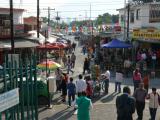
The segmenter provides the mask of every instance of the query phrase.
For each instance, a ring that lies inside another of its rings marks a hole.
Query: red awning
[[[56,49],[60,49],[60,47],[58,46],[53,45],[49,44],[45,44],[47,45],[41,45],[36,48],[41,49],[51,49],[49,50]]]
[[[57,46],[61,49],[63,49],[69,47],[65,44],[60,42],[54,42],[49,44],[52,44],[50,45]]]

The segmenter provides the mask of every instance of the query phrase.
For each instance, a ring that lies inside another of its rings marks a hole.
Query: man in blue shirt
[[[73,79],[74,78],[70,77],[70,84],[69,82],[67,86],[68,92],[68,98],[69,106],[71,106],[71,97],[73,102],[75,100],[76,86],[74,82],[73,84]]]

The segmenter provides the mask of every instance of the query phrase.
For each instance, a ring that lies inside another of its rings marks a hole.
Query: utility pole
[[[90,21],[91,19],[91,2],[90,4]]]
[[[125,40],[129,41],[129,24],[130,18],[129,20],[130,16],[129,13],[130,15],[130,4],[128,2],[127,11],[127,39]]]
[[[85,10],[85,20],[87,20],[87,10]]]
[[[55,10],[56,9],[51,9],[49,6],[48,9],[42,9],[44,10],[48,10],[48,30],[47,35],[48,33],[48,39],[49,37],[49,33],[50,21],[50,12],[51,10]]]
[[[90,21],[91,33],[91,39],[93,42],[93,23],[91,17],[91,8],[92,10],[91,6],[91,2],[90,5]]]
[[[59,19],[58,14],[58,10],[57,12],[57,19],[56,17],[57,23],[57,29],[58,27],[58,17]]]
[[[46,9],[44,8],[43,10],[47,10],[48,12],[48,26],[50,26],[50,11],[52,10],[56,10],[54,9],[56,8],[52,9],[49,7]]]
[[[39,0],[37,0],[37,38],[39,38]]]
[[[10,0],[10,31],[12,32],[10,32],[11,46],[11,53],[14,53],[14,46],[15,48],[14,43],[14,27],[13,29],[14,25],[13,21],[14,23],[13,18],[13,0]]]
[[[57,10],[57,17],[56,15],[57,24],[57,28],[58,30],[58,22],[60,19],[59,15],[58,14],[59,12]],[[58,32],[59,31],[57,31],[57,32]]]
[[[124,0],[124,10],[123,23],[124,27],[123,25],[124,32],[123,30],[123,40],[126,40],[126,0]]]

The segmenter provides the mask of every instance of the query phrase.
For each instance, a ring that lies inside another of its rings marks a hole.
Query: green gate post
[[[22,61],[20,61],[20,99],[21,113],[21,120],[24,120],[24,92],[23,79],[23,72],[22,68],[23,70],[22,65]]]
[[[17,73],[18,69],[17,66],[17,62],[15,62],[15,78],[16,82],[15,87],[18,88],[18,71]],[[17,116],[17,120],[20,120],[19,109],[19,105],[16,106]]]
[[[6,63],[4,63],[3,68],[3,74],[4,86],[4,92],[8,91],[7,90],[7,86],[6,73]],[[5,119],[8,119],[8,110],[6,110],[5,113]],[[6,62],[6,58],[5,56],[5,60]]]
[[[30,59],[30,75],[31,89],[31,98],[30,96],[31,100],[30,98],[31,111],[31,116],[32,120],[34,120],[34,108],[33,105],[34,107],[33,101],[34,97],[33,96],[33,77],[32,79],[33,73],[32,75],[33,71],[33,66],[32,62],[33,64],[32,59]]]
[[[30,98],[29,93],[29,88],[28,75],[28,66],[26,60],[25,63],[25,74],[26,78],[25,76],[26,80],[25,82],[23,81],[26,85],[26,90],[27,88],[26,95],[27,93],[26,97],[27,95],[26,101],[27,99],[27,119],[30,120],[29,106],[29,96]]]
[[[13,67],[12,69],[12,64],[13,63],[9,62],[9,71],[8,69],[9,73],[9,90],[12,90],[13,88],[13,76],[12,71]],[[13,108],[9,108],[10,113],[9,118],[10,116],[10,119],[14,120],[14,109]]]
[[[38,120],[38,110],[37,97],[38,99],[37,92],[37,74],[36,76],[37,73],[36,62],[37,64],[36,60],[36,56],[33,57],[34,61],[34,66],[33,64],[34,73],[33,71],[34,77],[34,94],[35,92],[34,97],[35,95],[34,99],[35,97],[34,101],[35,99],[34,105],[35,103],[35,120]]]

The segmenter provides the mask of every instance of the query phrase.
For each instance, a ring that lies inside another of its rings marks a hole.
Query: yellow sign
[[[136,38],[150,39],[160,39],[160,31],[156,31],[150,32],[147,30],[142,30],[138,31],[133,31],[133,36],[131,37]]]

